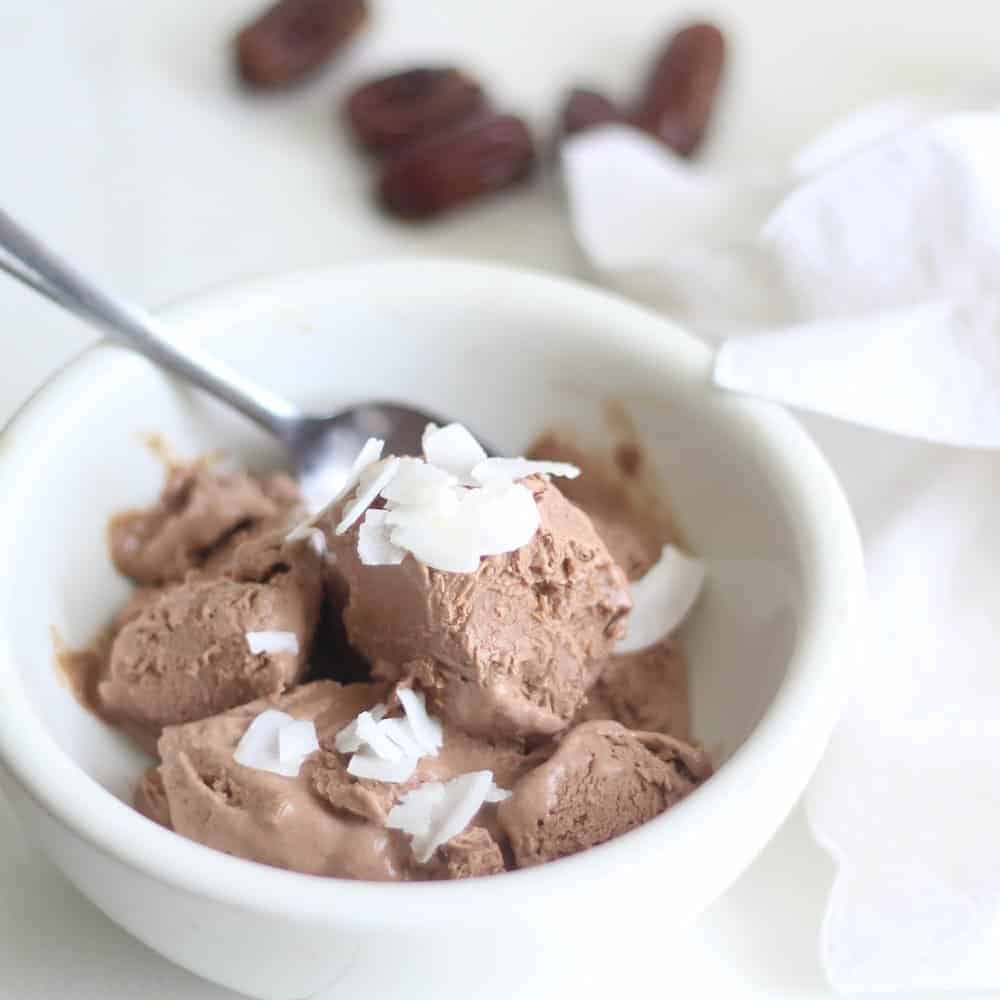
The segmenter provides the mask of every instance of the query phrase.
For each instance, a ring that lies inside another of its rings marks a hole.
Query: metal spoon
[[[168,326],[150,313],[119,298],[83,276],[0,209],[0,269],[168,371],[189,382],[236,409],[279,439],[290,450],[296,475],[307,498],[317,504],[333,493],[346,479],[353,460],[369,436],[385,439],[385,454],[420,454],[422,432],[429,420],[440,424],[448,422],[415,408],[384,402],[364,403],[328,416],[308,416],[287,400],[242,376],[194,344],[174,341]]]

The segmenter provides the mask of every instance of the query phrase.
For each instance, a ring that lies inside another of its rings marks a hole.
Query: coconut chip
[[[406,550],[394,544],[390,538],[389,527],[386,523],[388,511],[369,508],[359,529],[357,551],[362,564],[373,566],[401,564],[406,555]]]
[[[517,550],[531,541],[540,525],[540,515],[532,493],[522,484],[496,482],[482,488],[467,491],[462,504],[464,517],[478,534],[478,555],[483,556],[495,555]]]
[[[251,631],[244,634],[251,654],[255,655],[263,653],[268,654],[284,653],[299,654],[298,638],[294,632],[286,631]]]
[[[318,528],[314,527],[309,530],[308,537],[308,543],[310,548],[317,556],[321,557],[327,554],[328,547],[325,534]]]
[[[417,742],[428,755],[435,755],[443,744],[443,730],[440,722],[429,715],[426,709],[426,700],[424,694],[407,687],[397,687],[396,693]]]
[[[474,467],[487,458],[486,452],[472,434],[461,424],[453,423],[441,428],[430,422],[423,433],[422,444],[425,459],[428,463],[457,477],[463,483],[470,483],[470,476]]]
[[[543,475],[556,476],[573,479],[579,476],[581,471],[578,467],[568,463],[551,461],[537,461],[524,458],[510,458],[495,457],[483,459],[471,471],[471,477],[476,483],[485,484],[496,481],[507,482],[514,482],[532,475]]]
[[[699,596],[705,577],[705,566],[703,562],[684,553],[673,545],[666,545],[659,559],[642,578],[631,585],[633,607],[627,619],[627,635],[616,644],[615,653],[635,653],[654,645],[667,637],[685,619]]]
[[[371,475],[362,477],[360,487],[355,497],[345,508],[341,522],[337,525],[336,534],[343,535],[367,509],[378,496],[382,489],[391,482],[400,465],[400,458],[391,456],[380,463],[377,472],[372,468],[367,470]]]
[[[315,724],[310,720],[295,720],[283,726],[278,731],[278,739],[279,759],[282,764],[289,764],[296,761],[300,762],[310,754],[320,749]]]
[[[540,518],[534,497],[528,489],[514,480],[535,473],[576,477],[580,470],[566,463],[530,461],[526,459],[490,459],[465,427],[455,422],[441,429],[429,423],[422,438],[426,459],[391,457],[367,466],[358,476],[358,489],[335,531],[343,535],[364,513],[364,519],[358,533],[357,552],[363,566],[399,565],[408,551],[426,567],[444,572],[475,573],[484,557],[508,553],[527,545],[538,530]],[[378,496],[385,502],[382,510],[370,508]]]
[[[346,496],[359,483],[362,473],[370,466],[380,459],[385,441],[375,438],[369,438],[356,457],[347,478],[331,499],[316,512],[289,532],[285,541],[292,542],[302,540],[309,536],[310,531],[323,516]]]
[[[385,718],[386,706],[382,703],[362,712],[336,735],[334,745],[338,752],[353,754],[347,768],[348,773],[356,777],[395,783],[405,782],[412,774],[421,758],[425,756],[436,756],[443,742],[442,726],[426,712],[423,695],[408,688],[397,688],[397,694],[404,711],[404,717]]]
[[[267,709],[253,719],[234,750],[233,759],[237,764],[287,777],[297,777],[305,759],[319,748],[315,725],[311,720],[298,720],[286,713],[273,709]]]
[[[374,780],[389,783],[403,784],[413,775],[419,759],[415,757],[403,757],[396,761],[388,761],[372,753],[365,751],[354,754],[348,764],[347,770],[349,774],[356,778]]]
[[[485,770],[463,774],[444,783],[427,782],[409,792],[388,814],[386,824],[387,828],[399,829],[411,836],[411,846],[416,860],[421,863],[428,863],[437,848],[464,830],[485,803],[507,797],[494,785],[492,771]]]

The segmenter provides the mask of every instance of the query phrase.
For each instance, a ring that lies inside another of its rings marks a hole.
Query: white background
[[[485,77],[498,104],[524,113],[547,136],[563,88],[588,80],[623,98],[637,87],[646,60],[664,31],[691,13],[716,16],[729,30],[734,55],[727,90],[705,159],[716,165],[775,164],[815,130],[863,101],[901,92],[972,88],[1000,77],[1000,11],[989,0],[930,3],[908,0],[730,0],[702,8],[660,0],[504,0],[376,0],[372,29],[337,65],[298,92],[249,98],[232,81],[227,45],[234,28],[260,5],[252,0],[0,0],[0,124],[0,205],[129,296],[154,305],[230,278],[391,253],[447,253],[496,259],[567,273],[580,273],[554,179],[547,169],[524,191],[426,228],[404,228],[377,217],[368,202],[371,171],[343,136],[336,112],[341,94],[365,73],[433,59],[459,60]],[[658,961],[639,973],[623,974],[623,995],[726,997],[826,997],[814,945],[833,866],[810,838],[798,810],[750,870],[689,932],[664,940]],[[76,893],[27,842],[0,799],[0,996],[220,1000],[233,995],[176,969],[122,933]],[[0,282],[0,418],[5,418],[45,375],[92,339],[88,331],[4,280]],[[592,995],[609,995],[607,982],[594,981]]]

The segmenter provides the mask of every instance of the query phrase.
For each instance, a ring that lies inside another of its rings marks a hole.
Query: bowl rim
[[[626,869],[649,851],[662,852],[665,844],[697,844],[699,828],[764,777],[764,763],[790,747],[810,746],[812,758],[787,807],[791,806],[820,755],[849,691],[849,668],[865,590],[860,540],[847,501],[828,464],[804,429],[781,406],[713,389],[710,383],[712,352],[703,342],[668,319],[618,296],[571,279],[500,265],[438,257],[402,257],[232,281],[179,300],[161,311],[186,338],[211,325],[212,316],[235,316],[245,303],[294,302],[296,290],[339,282],[407,281],[419,290],[431,275],[455,297],[504,283],[510,296],[550,308],[599,315],[626,345],[646,351],[677,377],[704,384],[705,405],[723,409],[753,435],[787,501],[805,584],[800,627],[785,678],[758,724],[709,782],[669,812],[605,844],[555,862],[506,874],[503,878],[397,885],[301,874],[226,855],[158,827],[86,775],[58,745],[35,716],[16,677],[7,638],[0,633],[0,762],[27,796],[48,815],[97,850],[166,885],[242,909],[301,921],[376,926],[425,926],[430,922],[473,918],[484,903],[495,920],[497,893],[501,888],[505,913],[529,912],[542,900],[620,867]],[[0,437],[0,489],[31,457],[22,441],[38,431],[44,405],[62,396],[76,380],[99,370],[108,375],[107,352],[131,353],[99,342],[72,358],[49,377],[10,418]]]

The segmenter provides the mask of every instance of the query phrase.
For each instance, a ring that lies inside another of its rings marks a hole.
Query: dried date
[[[670,38],[655,63],[635,116],[635,123],[664,142],[682,156],[690,156],[701,142],[708,124],[720,82],[725,58],[725,40],[720,30],[712,24],[701,23],[691,25],[679,31]]]
[[[521,119],[510,115],[486,114],[406,147],[386,162],[378,186],[378,200],[389,213],[401,218],[415,220],[437,216],[459,205],[479,198],[514,184],[526,178],[534,167],[535,153],[531,133]]]
[[[367,20],[368,8],[366,0],[281,0],[238,33],[236,40],[237,65],[243,78],[250,85],[261,88],[277,87],[295,82],[330,59],[341,46],[361,29]]]
[[[569,93],[560,118],[560,132],[564,137],[597,126],[612,123],[626,122],[626,116],[611,100],[596,91],[584,88],[575,88]]]
[[[421,67],[383,77],[364,84],[351,93],[346,102],[345,109],[348,120],[361,145],[377,152],[391,151],[462,121],[483,110],[487,104],[483,90],[478,82],[456,68],[446,67]]]

